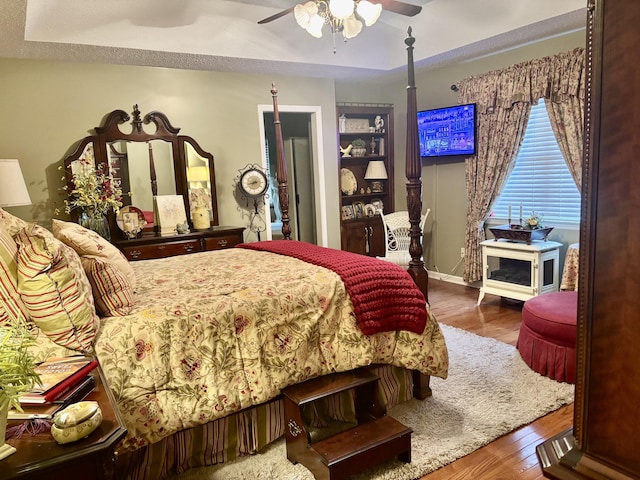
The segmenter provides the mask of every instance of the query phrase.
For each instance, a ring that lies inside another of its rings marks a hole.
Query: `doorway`
[[[326,246],[328,242],[326,228],[326,212],[324,208],[324,167],[320,161],[322,144],[320,130],[321,120],[319,107],[279,106],[280,118],[283,136],[284,150],[287,167],[289,203],[289,214],[292,239]],[[268,240],[281,238],[281,215],[278,198],[278,187],[276,175],[276,158],[274,117],[272,107],[259,106],[263,165],[269,176],[269,193],[265,210]]]

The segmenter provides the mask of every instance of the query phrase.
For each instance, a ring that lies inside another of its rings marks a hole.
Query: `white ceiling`
[[[333,39],[326,26],[324,38],[316,39],[297,26],[292,14],[261,26],[257,22],[295,4],[293,0],[0,0],[0,57],[49,59],[93,63],[108,63],[162,66],[176,68],[343,78],[382,73],[404,68],[406,64],[405,36],[409,25],[416,39],[414,56],[417,66],[437,67],[501,51],[538,40],[584,28],[586,16],[586,0],[404,0],[422,7],[422,12],[411,18],[384,10],[376,25],[364,28],[359,36],[344,43],[340,34],[336,37],[336,53],[333,53]]]

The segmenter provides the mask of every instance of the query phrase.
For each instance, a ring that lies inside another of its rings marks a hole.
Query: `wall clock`
[[[268,188],[268,180],[266,175],[262,169],[252,166],[245,170],[241,175],[238,185],[244,196],[251,198],[255,198],[263,196],[266,192]]]

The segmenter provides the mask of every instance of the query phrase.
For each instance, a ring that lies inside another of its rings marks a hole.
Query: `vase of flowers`
[[[40,384],[40,379],[35,370],[35,362],[27,349],[35,343],[24,321],[10,320],[0,328],[0,439],[0,460],[15,452],[15,448],[4,443],[6,429],[8,409],[15,408],[21,411],[19,400],[20,396],[32,389],[36,384]]]
[[[534,211],[532,211],[530,216],[524,220],[524,227],[531,230],[542,229],[544,228],[543,218],[543,214],[539,214]]]
[[[104,238],[109,241],[111,240],[110,230],[107,218],[105,215],[91,210],[87,211],[83,210],[78,217],[78,223],[82,226],[97,233]]]
[[[65,201],[65,210],[67,214],[75,209],[79,209],[79,223],[85,227],[94,231],[109,241],[111,237],[108,222],[106,216],[111,209],[117,214],[122,205],[122,190],[114,184],[112,176],[106,172],[104,164],[100,163],[96,166],[85,159],[81,159],[72,164],[72,179],[73,189],[69,190],[63,187],[68,192],[68,197]]]

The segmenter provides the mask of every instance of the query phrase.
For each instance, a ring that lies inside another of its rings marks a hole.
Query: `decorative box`
[[[534,240],[541,240],[546,241],[548,235],[553,229],[553,227],[542,228],[538,229],[528,229],[516,224],[512,224],[510,225],[503,225],[489,228],[493,235],[495,240],[504,239],[514,241],[525,242],[529,244]]]
[[[51,433],[55,440],[60,444],[64,444],[74,442],[89,435],[102,423],[102,413],[97,402],[93,401],[82,401],[71,405],[56,413],[53,418],[53,424],[51,427]]]

